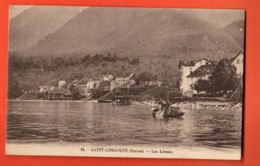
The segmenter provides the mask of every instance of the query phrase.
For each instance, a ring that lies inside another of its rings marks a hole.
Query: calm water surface
[[[197,110],[191,109],[183,110],[185,114],[182,119],[158,120],[154,119],[151,115],[150,106],[137,105],[125,106],[115,106],[108,104],[80,102],[30,101],[8,101],[7,129],[7,143],[14,143],[87,143],[95,145],[133,145],[170,146],[188,146],[212,148],[240,148],[241,142],[242,110],[209,110],[203,109]]]

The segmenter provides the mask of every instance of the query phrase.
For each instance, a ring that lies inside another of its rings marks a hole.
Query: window
[[[237,59],[237,64],[239,64],[239,59]]]

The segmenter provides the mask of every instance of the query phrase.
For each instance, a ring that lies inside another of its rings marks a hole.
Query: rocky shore
[[[189,108],[196,109],[214,109],[227,110],[231,110],[242,109],[243,106],[242,103],[238,102],[228,102],[222,101],[224,102],[214,101],[197,101],[195,102],[183,102],[172,104],[171,107]]]
[[[212,109],[229,110],[234,110],[241,109],[243,108],[243,104],[240,102],[222,101],[188,101],[184,102],[181,102],[172,104],[171,107],[175,107],[191,109]],[[146,100],[148,101],[134,102],[133,104],[143,105],[154,106],[160,106],[155,102],[157,101],[151,100]]]
[[[177,107],[187,109],[209,109],[228,110],[234,110],[241,109],[243,108],[243,104],[240,102],[222,101],[187,101],[183,102],[180,102],[169,105],[172,107]],[[19,100],[7,100],[10,101],[31,101],[40,102],[38,101],[45,102],[51,102],[49,101],[56,102],[87,102],[96,103],[99,101],[95,100],[21,100],[17,99]],[[160,105],[154,100],[147,100],[143,101],[133,101],[132,104],[135,105],[142,105],[159,107]]]

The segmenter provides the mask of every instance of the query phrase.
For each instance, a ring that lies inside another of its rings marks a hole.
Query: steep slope
[[[37,41],[61,27],[65,23],[74,16],[78,14],[82,9],[78,7],[59,7],[39,6],[34,6],[29,8],[10,20],[9,25],[9,51],[20,51],[26,49],[31,46],[37,43]]]
[[[173,57],[178,59],[187,59],[205,57],[210,59],[214,59],[232,54],[239,51],[240,47],[234,39],[228,34],[211,23],[191,17],[174,10],[168,9],[147,9],[125,8],[98,8],[92,7],[85,10],[70,20],[63,26],[53,33],[41,40],[35,45],[23,52],[24,55],[39,56],[47,55],[58,56],[75,53],[86,54],[93,54],[100,53],[105,54],[109,52],[121,56],[143,57],[160,55]]]
[[[242,48],[244,47],[244,43],[245,27],[245,22],[242,20],[238,21],[235,21],[229,24],[223,28],[224,31],[232,36],[241,47]]]

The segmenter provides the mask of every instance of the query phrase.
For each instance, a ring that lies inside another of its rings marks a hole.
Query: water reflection
[[[180,146],[198,146],[220,148],[239,148],[241,143],[241,119],[242,113],[238,110],[184,110],[185,114],[182,119],[178,119],[160,120],[156,119],[151,116],[150,107],[137,105],[127,106],[115,106],[108,104],[76,102],[33,102],[13,101],[8,103],[7,130],[7,142],[24,143],[66,142],[74,143],[81,142],[102,145],[136,145],[171,146],[175,147]]]

